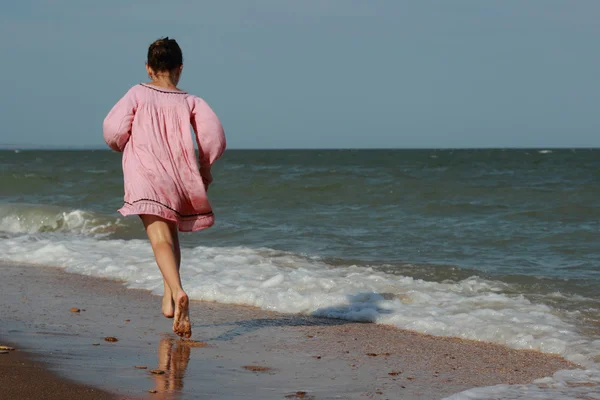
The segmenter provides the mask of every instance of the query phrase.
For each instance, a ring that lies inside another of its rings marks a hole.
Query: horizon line
[[[600,149],[600,146],[479,146],[457,147],[305,147],[307,148],[297,147],[265,148],[229,148],[225,151],[304,151],[343,150],[541,150],[546,149],[561,150],[590,149]],[[0,145],[0,151],[12,151],[16,150],[23,151],[47,151],[51,150],[58,151],[114,151],[105,146],[101,147],[73,146],[57,146],[29,147],[26,145]]]

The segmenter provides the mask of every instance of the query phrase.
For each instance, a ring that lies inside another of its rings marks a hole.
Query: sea
[[[600,149],[425,149],[421,150],[229,150],[213,167],[214,182],[208,194],[216,216],[216,226],[200,232],[181,234],[183,286],[192,299],[254,306],[269,310],[391,325],[422,333],[492,342],[518,349],[532,349],[560,355],[582,366],[581,370],[565,370],[527,385],[501,385],[458,393],[451,399],[582,398],[600,399]],[[0,261],[61,268],[68,272],[123,281],[129,287],[162,293],[162,281],[139,218],[121,216],[115,211],[123,205],[121,155],[107,150],[47,151],[0,150]]]

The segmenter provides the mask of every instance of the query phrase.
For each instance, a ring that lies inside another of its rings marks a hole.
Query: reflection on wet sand
[[[181,392],[184,385],[183,381],[190,357],[190,346],[184,341],[179,341],[168,338],[164,338],[160,340],[158,348],[158,365],[157,369],[164,371],[164,374],[154,374],[155,388],[159,399],[175,399]]]

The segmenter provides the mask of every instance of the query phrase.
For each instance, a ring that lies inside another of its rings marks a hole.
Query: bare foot
[[[189,318],[189,301],[188,297],[186,293],[180,290],[177,294],[175,302],[175,309],[173,325],[173,332],[181,337],[190,338],[191,336],[191,324]]]
[[[162,311],[163,315],[167,318],[173,318],[174,316],[174,302],[171,294],[169,293],[170,294],[165,294],[162,299]]]

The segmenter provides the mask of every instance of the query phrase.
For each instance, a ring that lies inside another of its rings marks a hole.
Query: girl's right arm
[[[133,120],[137,106],[136,100],[132,90],[129,90],[124,97],[119,100],[105,118],[103,125],[103,131],[104,139],[111,149],[119,152],[123,151],[130,137]]]

